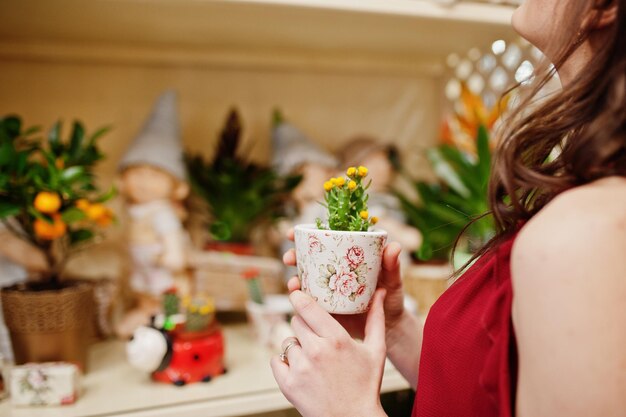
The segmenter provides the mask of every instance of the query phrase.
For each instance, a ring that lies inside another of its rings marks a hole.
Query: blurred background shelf
[[[225,116],[231,107],[238,108],[243,122],[242,145],[251,161],[267,164],[273,154],[271,116],[276,107],[312,140],[331,152],[337,152],[354,137],[363,136],[397,147],[406,168],[417,178],[432,177],[424,151],[439,140],[449,55],[467,56],[467,50],[476,50],[474,62],[497,41],[516,38],[509,24],[513,8],[484,2],[417,0],[0,0],[0,86],[0,114],[19,113],[28,125],[50,126],[58,120],[80,119],[91,130],[107,124],[113,129],[101,146],[107,158],[97,169],[98,180],[106,187],[115,181],[119,161],[156,97],[166,88],[178,92],[180,121],[185,149],[211,156]]]
[[[1,2],[0,14],[5,17],[0,33],[0,56],[86,60],[107,60],[173,63],[217,64],[235,66],[247,65],[276,67],[285,66],[337,67],[337,61],[344,62],[347,68],[361,68],[365,71],[392,69],[408,71],[415,67],[436,70],[448,53],[464,51],[476,45],[502,38],[507,39],[513,35],[509,25],[512,7],[466,2],[450,5],[424,0],[166,0],[94,0],[87,2],[79,0],[22,0]],[[377,63],[370,66],[360,65],[367,60]]]
[[[100,342],[90,350],[90,371],[83,379],[84,391],[76,404],[69,406],[45,408],[14,408],[6,401],[0,404],[0,415],[4,417],[93,417],[97,416],[160,417],[183,416],[188,417],[237,416],[289,409],[291,405],[280,392],[274,380],[269,364],[272,353],[253,339],[246,325],[231,325],[224,328],[227,348],[226,363],[229,372],[208,383],[197,383],[182,387],[165,384],[156,384],[150,381],[148,375],[131,367],[126,361],[123,341]],[[409,385],[393,366],[387,362],[381,392],[385,393],[407,389]]]
[[[419,175],[425,149],[437,140],[446,56],[476,47],[487,49],[494,40],[515,37],[509,23],[513,7],[467,2],[450,5],[422,0],[58,0],[7,0],[0,2],[0,14],[4,17],[0,32],[0,113],[19,112],[29,124],[51,125],[58,118],[78,117],[90,126],[110,124],[115,128],[103,146],[108,158],[99,170],[105,182],[112,181],[118,160],[154,98],[164,89],[173,88],[179,92],[184,142],[191,151],[212,150],[222,119],[230,106],[238,106],[244,120],[244,144],[253,160],[265,162],[272,155],[269,136],[271,110],[277,106],[311,138],[333,151],[358,133],[396,144],[407,162]]]

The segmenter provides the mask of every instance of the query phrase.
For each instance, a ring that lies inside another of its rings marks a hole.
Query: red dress
[[[511,316],[513,294],[511,280],[510,257],[514,236],[484,255],[439,298],[432,308],[425,323],[416,397],[412,417],[513,417],[517,374],[517,351]]]

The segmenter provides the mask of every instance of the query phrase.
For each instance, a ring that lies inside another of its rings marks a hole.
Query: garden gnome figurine
[[[283,120],[282,115],[277,111],[274,116],[274,128],[272,134],[273,147],[274,151],[273,158],[273,164],[280,175],[297,174],[302,175],[302,180],[293,192],[293,197],[298,213],[298,218],[294,219],[294,223],[314,223],[317,218],[322,216],[324,211],[319,202],[323,200],[324,192],[322,185],[337,169],[338,161],[334,156],[322,149],[293,125]]]
[[[176,93],[167,90],[157,101],[151,114],[120,163],[120,191],[128,206],[129,222],[129,246],[132,262],[130,285],[137,298],[137,306],[124,317],[117,327],[119,337],[129,337],[138,326],[148,324],[151,316],[160,311],[162,293],[173,287],[178,287],[179,292],[187,290],[179,284],[185,282],[187,263],[185,255],[189,237],[181,224],[184,213],[182,201],[189,195],[189,187],[186,179],[176,102]]]
[[[280,175],[298,174],[302,176],[302,180],[292,192],[292,199],[295,206],[295,213],[288,219],[278,223],[276,231],[276,237],[282,253],[294,247],[292,242],[286,239],[286,232],[298,224],[315,223],[316,219],[325,217],[324,207],[319,203],[324,197],[323,183],[337,170],[338,160],[332,155],[324,150],[312,141],[301,131],[292,124],[285,121],[278,110],[274,115],[274,127],[272,132],[273,152],[273,165]],[[286,268],[285,277],[289,278],[296,273],[295,268]]]

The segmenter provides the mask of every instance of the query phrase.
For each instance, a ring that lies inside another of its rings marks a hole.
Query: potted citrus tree
[[[90,327],[93,319],[93,298],[91,285],[66,278],[63,273],[68,260],[73,253],[96,239],[99,228],[109,225],[114,219],[112,211],[103,204],[114,192],[100,193],[91,168],[103,157],[96,142],[108,130],[104,127],[88,137],[81,122],[75,122],[68,139],[61,138],[61,123],[56,123],[50,130],[46,141],[36,138],[37,128],[24,129],[20,117],[9,116],[0,119],[0,219],[7,230],[17,237],[29,243],[32,250],[42,252],[48,264],[45,271],[26,282],[1,289],[3,313],[11,336],[16,363],[64,360],[77,363],[84,368]]]
[[[369,215],[367,204],[369,184],[365,185],[364,180],[368,173],[367,167],[349,167],[345,175],[324,182],[325,198],[323,205],[327,208],[327,219],[318,219],[316,224],[296,225],[295,230],[295,241],[298,273],[301,283],[302,290],[309,294],[323,307],[328,311],[335,314],[357,314],[366,311],[376,287],[382,264],[382,256],[387,236],[385,231],[372,228],[377,222],[377,218]]]
[[[280,176],[274,169],[248,161],[239,151],[241,140],[241,120],[236,110],[232,110],[229,114],[220,136],[216,152],[212,159],[207,159],[201,155],[186,155],[185,159],[193,191],[206,203],[207,224],[212,240],[205,245],[207,249],[231,252],[241,255],[252,255],[254,251],[251,242],[251,234],[254,228],[265,222],[271,222],[281,216],[285,200],[301,180],[300,176]]]

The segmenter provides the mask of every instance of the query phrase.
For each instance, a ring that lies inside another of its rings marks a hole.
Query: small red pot
[[[205,244],[205,250],[215,251],[227,253],[232,253],[236,255],[252,256],[255,255],[254,247],[250,243],[232,242],[210,241]]]

